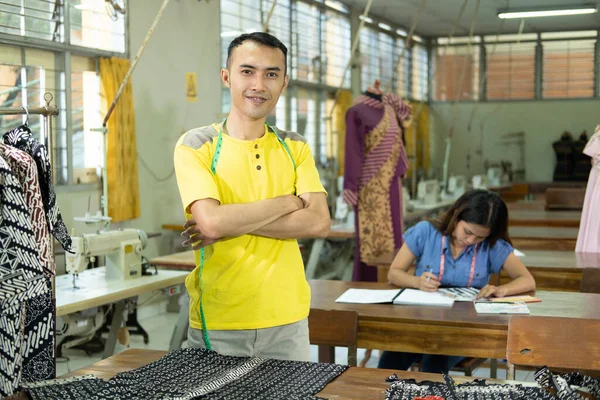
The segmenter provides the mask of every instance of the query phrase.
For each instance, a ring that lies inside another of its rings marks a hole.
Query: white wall
[[[141,203],[141,218],[112,226],[117,227],[142,229],[148,232],[163,232],[162,238],[150,239],[149,247],[143,252],[148,258],[168,253],[171,239],[176,234],[161,230],[161,224],[184,222],[183,212],[173,169],[173,154],[174,146],[181,133],[195,127],[209,124],[217,120],[221,102],[219,72],[220,68],[220,14],[219,1],[178,0],[169,3],[150,40],[132,76],[135,110],[137,149],[139,155],[158,178],[171,177],[163,182],[158,182],[138,159],[139,182]],[[130,55],[132,62],[164,0],[129,0]],[[75,227],[81,232],[85,230],[79,223],[74,224],[72,218],[84,214],[87,209],[88,196],[92,196],[92,211],[98,210],[100,190],[66,192],[61,189],[57,195],[60,208],[69,228]],[[198,102],[188,104],[186,97],[185,72],[196,72],[198,80]]]
[[[527,181],[551,181],[555,163],[555,157],[551,142],[559,139],[563,131],[569,130],[576,139],[583,130],[587,130],[589,138],[593,132],[596,125],[600,123],[600,100],[569,100],[521,101],[478,103],[460,103],[457,109],[449,168],[449,174],[470,176],[484,172],[483,167],[484,160],[497,161],[504,159],[513,160],[513,166],[520,159],[518,146],[502,146],[502,135],[521,131],[525,132],[525,165]],[[445,140],[452,124],[454,106],[450,103],[433,103],[431,107],[430,132],[432,144],[432,166],[441,173],[445,149]],[[474,106],[475,114],[469,133],[468,124]],[[470,154],[470,168],[467,168],[467,154]]]

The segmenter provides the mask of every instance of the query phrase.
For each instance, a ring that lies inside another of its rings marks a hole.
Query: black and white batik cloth
[[[36,381],[55,378],[54,335],[55,306],[51,296],[51,276],[55,273],[54,261],[51,255],[51,239],[46,221],[36,165],[32,157],[26,153],[13,147],[0,143],[0,156],[5,160],[20,183],[24,193],[27,210],[33,231],[38,255],[43,268],[47,287],[47,292],[25,302],[25,326],[24,335],[22,381]]]
[[[444,375],[445,382],[438,382],[426,381],[418,382],[413,379],[398,379],[397,375],[393,375],[386,380],[392,383],[386,392],[386,400],[411,400],[416,397],[439,396],[447,400],[556,400],[556,397],[542,388],[534,387],[525,387],[521,385],[504,385],[488,384],[483,380],[476,380],[470,383],[456,384],[448,375]]]
[[[24,193],[18,180],[12,172],[8,163],[0,156],[0,357],[0,395],[6,396],[12,394],[19,388],[22,375],[22,369],[25,323],[25,302],[48,294],[48,285],[38,253],[33,230],[29,216]]]
[[[577,372],[559,375],[552,373],[546,366],[536,371],[534,378],[541,387],[553,389],[556,393],[557,398],[561,400],[582,400],[586,398],[577,392],[580,388],[589,393],[595,398],[600,399],[600,379],[594,378]]]
[[[62,216],[58,207],[52,181],[52,172],[49,160],[47,148],[36,140],[27,126],[21,126],[4,134],[3,138],[5,143],[25,152],[31,156],[36,162],[44,206],[50,230],[53,235],[60,243],[65,250],[72,253],[72,242],[66,226],[63,221]]]
[[[299,400],[310,400],[319,399],[313,395],[319,392],[332,380],[346,370],[347,366],[332,364],[323,364],[244,357],[223,356],[206,349],[189,348],[174,350],[157,361],[135,370],[118,374],[103,385],[101,381],[90,378],[77,382],[57,380],[26,386],[27,391],[33,400],[47,400],[58,399],[65,400],[85,398],[91,400],[117,399],[140,400],[190,400],[194,399],[211,400],[245,399],[276,400],[282,399]]]

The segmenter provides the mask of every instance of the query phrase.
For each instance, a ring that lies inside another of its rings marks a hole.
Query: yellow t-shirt
[[[202,276],[203,297],[202,302],[208,330],[234,330],[267,328],[296,322],[308,316],[310,305],[310,288],[305,277],[304,267],[297,241],[293,239],[277,239],[248,235],[238,237],[218,242],[205,248],[205,261]],[[194,201],[207,198],[217,199],[222,204],[247,203],[289,194],[299,195],[310,192],[324,192],[310,149],[304,138],[296,133],[277,130],[280,138],[285,141],[296,165],[296,171],[290,156],[274,132],[265,128],[265,134],[257,140],[240,140],[223,133],[215,173],[210,170],[217,147],[221,123],[188,131],[179,139],[174,152],[175,171],[186,217],[191,219],[190,206]],[[192,328],[202,329],[199,306],[200,294],[199,268],[200,258],[197,250],[195,254],[196,267],[185,281],[190,297],[190,324]]]

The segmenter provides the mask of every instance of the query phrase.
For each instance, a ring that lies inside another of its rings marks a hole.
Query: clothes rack
[[[5,115],[27,115],[28,118],[31,115],[43,115],[40,142],[44,144],[48,150],[48,157],[51,168],[54,164],[54,157],[52,131],[52,117],[59,116],[59,110],[57,106],[49,104],[53,101],[53,94],[46,92],[44,96],[45,105],[41,107],[34,107],[30,108],[26,107],[16,107],[12,108],[4,107],[0,107],[0,116]],[[56,304],[55,281],[55,277],[52,275],[52,301],[55,308]],[[50,253],[54,260],[54,253],[55,249],[54,242],[54,238],[50,237]],[[54,338],[56,338],[56,313],[54,315]],[[54,353],[54,371],[56,371],[56,353]]]

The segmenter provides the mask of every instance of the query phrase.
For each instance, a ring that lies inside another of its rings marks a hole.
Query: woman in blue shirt
[[[497,194],[483,190],[475,190],[466,193],[455,202],[439,221],[429,222],[424,220],[408,230],[404,235],[404,243],[394,260],[388,274],[388,280],[396,286],[410,288],[415,288],[425,291],[435,291],[440,287],[470,287],[481,288],[478,298],[499,297],[521,294],[535,290],[535,281],[525,266],[514,254],[508,232],[508,212],[506,204]],[[445,373],[463,358],[461,357],[383,351],[378,368],[406,370],[416,361],[422,361],[422,372]],[[488,284],[491,275],[499,273],[502,267],[511,278],[511,282],[498,286]],[[407,272],[416,261],[415,276]]]

